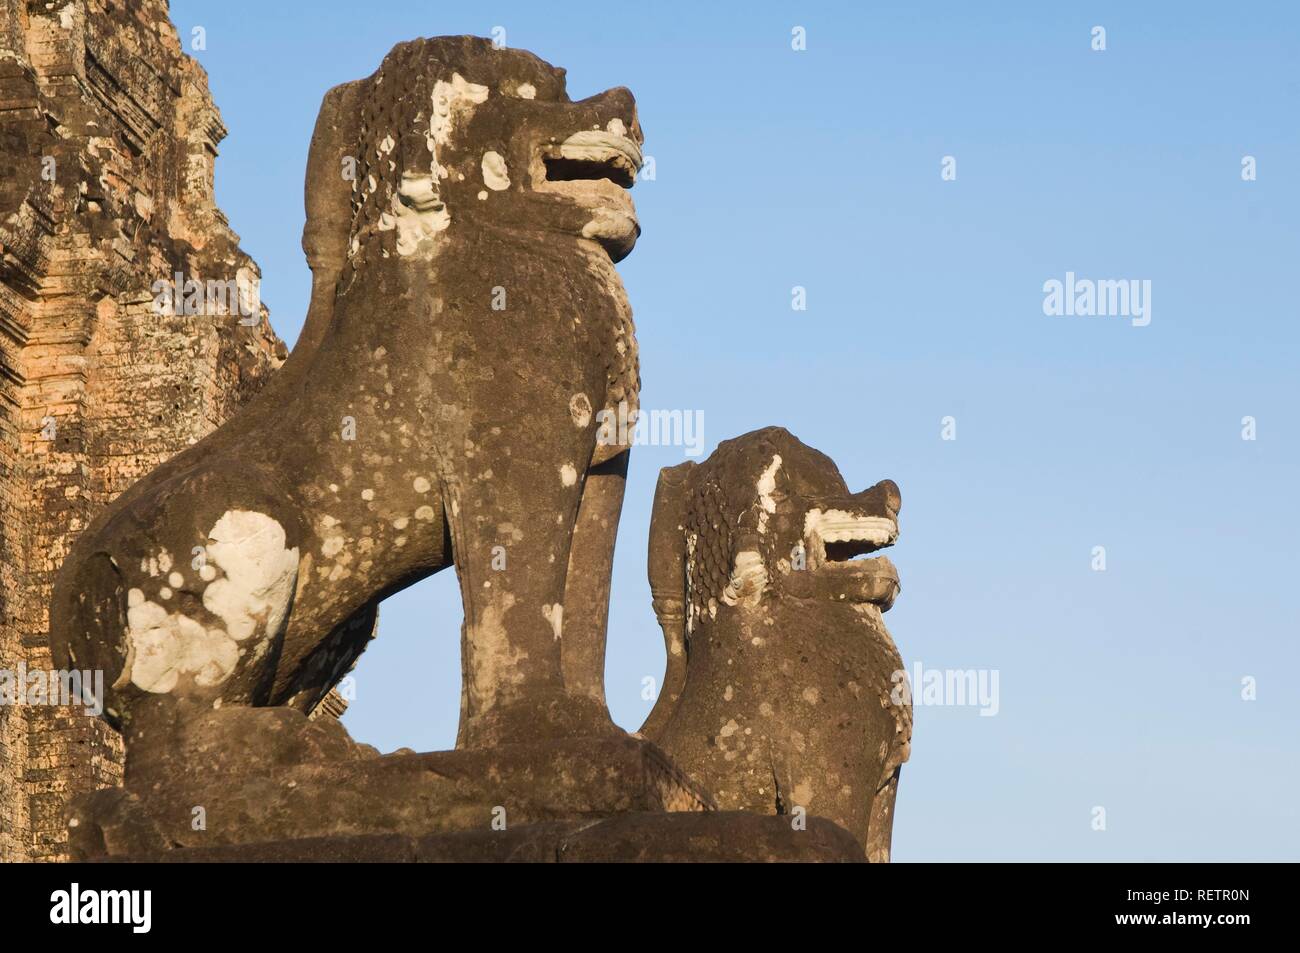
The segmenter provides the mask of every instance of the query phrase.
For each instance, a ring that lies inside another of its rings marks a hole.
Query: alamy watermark
[[[596,441],[601,445],[632,446],[682,446],[686,457],[697,457],[702,454],[704,445],[704,416],[702,410],[630,410],[626,401],[620,401],[617,410],[604,409],[595,414],[599,428]]]
[[[894,686],[890,694],[891,703],[898,705],[949,707],[979,707],[981,716],[989,717],[997,715],[1000,709],[999,690],[999,669],[925,669],[919,660],[913,666],[911,675],[904,669],[894,671],[891,676]]]
[[[152,307],[155,314],[172,316],[221,315],[240,315],[240,324],[247,326],[257,325],[261,319],[260,281],[248,268],[240,268],[235,278],[223,280],[211,279],[204,281],[194,278],[187,278],[179,270],[169,279],[159,279],[153,283],[150,290],[154,297]]]
[[[104,672],[100,670],[56,670],[28,669],[25,662],[19,662],[17,670],[0,669],[0,706],[16,706],[23,705],[78,706],[84,708],[87,714],[97,717],[103,713],[104,685]]]
[[[147,889],[98,890],[82,888],[78,882],[72,882],[68,890],[57,890],[50,894],[51,907],[49,918],[51,923],[57,925],[129,925],[135,934],[149,933],[151,929],[152,891]]]
[[[1076,316],[1129,317],[1133,327],[1145,327],[1151,323],[1152,280],[1148,279],[1078,279],[1073,271],[1067,271],[1064,281],[1053,278],[1043,284],[1044,299],[1042,307],[1046,316]]]

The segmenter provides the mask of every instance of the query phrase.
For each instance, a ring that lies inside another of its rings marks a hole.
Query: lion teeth
[[[805,516],[804,537],[820,539],[823,543],[866,542],[876,546],[884,546],[896,541],[898,530],[896,521],[887,517],[865,516],[840,510],[828,510],[812,509]]]
[[[613,162],[621,161],[630,167],[630,171],[634,174],[639,170],[642,164],[642,155],[639,146],[631,139],[615,133],[596,130],[584,130],[569,136],[559,146],[559,154],[563,159],[596,163]]]

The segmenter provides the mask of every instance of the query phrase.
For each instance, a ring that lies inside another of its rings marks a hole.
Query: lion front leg
[[[613,729],[604,706],[590,696],[565,690],[562,647],[566,634],[566,577],[594,436],[573,426],[566,411],[561,427],[547,428],[537,412],[528,421],[533,434],[510,433],[505,424],[476,428],[473,457],[458,457],[444,476],[444,498],[465,614],[462,636],[463,695],[458,747],[477,747],[549,737],[597,734]]]
[[[604,684],[607,633],[612,567],[616,535],[625,492],[630,450],[624,450],[608,460],[593,466],[586,477],[569,557],[565,591],[566,614],[561,649],[565,683],[568,692],[588,696],[606,708]]]

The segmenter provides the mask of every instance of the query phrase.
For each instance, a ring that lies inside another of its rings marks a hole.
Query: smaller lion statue
[[[721,810],[825,816],[853,833],[872,861],[888,861],[900,766],[909,758],[912,714],[906,695],[896,704],[896,676],[905,666],[881,618],[901,589],[896,571],[888,558],[853,559],[895,543],[902,497],[889,479],[852,494],[834,463],[781,428],[766,428],[722,443],[707,460],[661,470],[652,513],[648,569],[654,608],[666,639],[667,665],[663,690],[641,733],[661,746],[675,762],[714,795]]]

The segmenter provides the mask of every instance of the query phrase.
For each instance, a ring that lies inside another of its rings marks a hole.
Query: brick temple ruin
[[[221,425],[279,366],[286,354],[259,304],[255,314],[157,314],[154,285],[162,275],[251,285],[259,274],[213,199],[213,165],[225,128],[209,93],[206,73],[182,48],[164,0],[92,0],[70,3],[0,0],[0,670],[49,670],[48,606],[52,579],[71,542],[99,509],[154,466]],[[0,707],[0,860],[57,860],[65,856],[67,801],[72,795],[119,781],[122,743],[114,731],[82,710],[39,705],[4,705]]]

